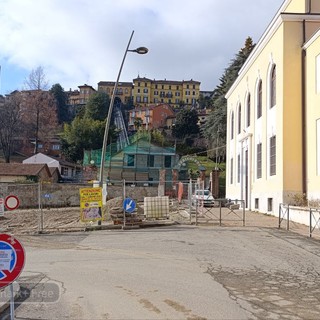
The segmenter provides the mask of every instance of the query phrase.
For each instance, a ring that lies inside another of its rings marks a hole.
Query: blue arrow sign
[[[126,198],[123,202],[123,207],[125,211],[131,213],[135,210],[136,204],[134,200],[130,198]]]

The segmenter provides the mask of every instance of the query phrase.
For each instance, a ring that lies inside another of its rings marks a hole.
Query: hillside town
[[[95,83],[84,81],[65,88],[62,80],[49,85],[49,72],[40,64],[33,67],[25,79],[23,88],[0,95],[0,320],[28,319],[59,320],[113,319],[260,320],[276,319],[313,320],[320,318],[319,290],[320,250],[320,25],[320,0],[283,0],[256,43],[248,35],[221,72],[219,83],[210,90],[202,90],[203,80],[195,74],[185,79],[138,75],[130,81],[121,77],[128,52],[150,58],[152,50],[146,47],[131,48],[132,32],[115,82],[108,77]],[[147,70],[156,66],[169,75],[179,60],[192,68],[195,62],[191,57],[197,54],[197,68],[213,66],[199,44],[203,36],[208,40],[225,30],[235,34],[244,22],[238,14],[234,26],[229,19],[239,9],[252,26],[259,11],[266,11],[271,4],[258,0],[241,4],[232,0],[227,4],[201,0],[197,8],[184,0],[183,5],[163,0],[160,4],[121,2],[106,4],[99,0],[82,0],[80,9],[75,6],[72,10],[85,10],[84,28],[77,24],[79,34],[66,44],[65,53],[87,34],[96,40],[101,26],[109,19],[113,38],[119,40],[121,33],[117,27],[119,7],[129,24],[131,15],[143,12],[147,21],[143,28],[155,50],[157,42],[166,46],[160,57],[155,55],[143,63]],[[91,66],[111,62],[113,46],[109,43],[106,57],[97,50],[88,58]],[[71,17],[69,3],[58,8],[43,1],[40,6],[52,15]],[[174,39],[179,45],[172,50],[169,34],[163,31],[166,24],[170,31],[183,30]],[[220,51],[235,36],[231,34],[216,43],[215,50]],[[220,27],[203,28],[208,22],[208,11]],[[20,8],[12,4],[18,13],[31,8],[28,2]],[[70,70],[75,74],[81,74],[87,63]],[[223,59],[212,54],[212,59],[218,65]],[[192,19],[187,20],[185,8],[190,9]],[[194,53],[184,60],[183,53],[188,50]],[[216,12],[220,8],[225,13],[219,17]],[[200,22],[202,29],[191,29]],[[89,19],[94,28],[88,31]],[[50,36],[49,28],[42,31]],[[55,20],[57,34],[61,34]],[[178,58],[172,62],[167,56]]]

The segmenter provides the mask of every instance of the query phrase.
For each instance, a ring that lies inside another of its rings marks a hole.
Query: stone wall
[[[125,189],[125,197],[129,197],[139,202],[144,200],[144,197],[157,196],[158,194],[158,186],[148,186],[144,187],[140,186],[126,186]],[[124,191],[123,186],[119,186],[111,185],[112,186],[107,186],[107,197],[108,199],[118,197],[123,197]]]
[[[90,187],[92,185],[70,184],[56,183],[42,184],[40,189],[39,184],[21,184],[17,185],[0,183],[0,198],[5,198],[10,195],[14,195],[18,197],[20,202],[20,208],[38,208],[40,201],[43,207],[65,207],[80,206],[80,194],[79,192],[80,188]],[[136,187],[126,186],[125,191],[126,197],[130,197],[136,201],[143,201],[145,196],[158,196],[158,186],[150,187],[151,186],[141,187]],[[123,196],[123,186],[121,185],[116,186],[112,185],[107,188],[108,198],[109,199]]]

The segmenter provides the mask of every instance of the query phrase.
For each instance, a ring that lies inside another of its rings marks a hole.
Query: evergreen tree
[[[87,149],[88,150],[101,149],[102,145],[106,121],[110,100],[108,95],[104,93],[98,92],[90,96],[89,100],[83,109],[74,119],[70,124],[64,124],[64,130],[61,136],[62,152],[69,161],[80,162],[83,160],[83,151]],[[114,126],[110,126],[109,131],[108,142],[116,140],[117,133]]]
[[[173,135],[178,138],[184,138],[190,135],[199,133],[198,118],[197,111],[194,109],[183,109],[177,113],[175,127],[174,125],[173,131]]]
[[[224,73],[219,80],[220,80],[220,84],[214,89],[212,96],[212,110],[203,129],[203,135],[207,140],[210,149],[216,149],[212,154],[213,158],[215,156],[224,157],[225,155],[226,136],[227,124],[227,101],[225,97],[226,94],[236,79],[241,68],[252,51],[255,45],[253,44],[252,39],[248,37],[243,48],[237,53],[235,58],[231,62],[228,68],[225,69]]]
[[[88,118],[84,118],[76,117],[71,124],[65,124],[63,133],[61,139],[62,151],[66,158],[71,161],[77,162],[83,160],[83,151],[86,149],[97,149],[101,148],[103,139],[104,129],[104,121],[95,120]]]
[[[4,104],[0,104],[0,148],[2,149],[6,164],[9,163],[12,152],[14,148],[15,139],[22,131],[24,126],[23,126],[21,105],[22,97],[20,92],[16,91],[17,92],[11,94],[6,97]]]
[[[84,117],[91,118],[91,119],[103,121],[107,116],[108,111],[110,102],[110,98],[109,97],[106,93],[100,92],[96,92],[90,96],[89,100],[86,105],[84,115]]]
[[[58,84],[54,84],[51,88],[50,91],[54,97],[57,105],[58,115],[58,120],[60,124],[66,122],[70,122],[71,118],[68,111],[67,100],[68,100],[67,95],[61,85],[57,83]]]

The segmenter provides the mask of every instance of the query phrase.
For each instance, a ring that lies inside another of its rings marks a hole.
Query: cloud
[[[191,79],[202,81],[201,90],[213,90],[224,69],[244,43],[247,36],[252,36],[256,42],[282,3],[282,0],[254,0],[229,0],[225,1],[211,0],[148,0],[43,0],[35,2],[34,0],[0,0],[1,9],[0,18],[0,61],[28,72],[40,65],[44,67],[51,83],[60,83],[64,88],[75,87],[86,82],[96,87],[97,82],[104,80],[115,81],[131,31],[135,30],[131,45],[131,49],[141,45],[149,47],[150,51],[145,57],[128,53],[121,78],[122,81],[130,81],[139,74],[150,78],[178,80]]]

